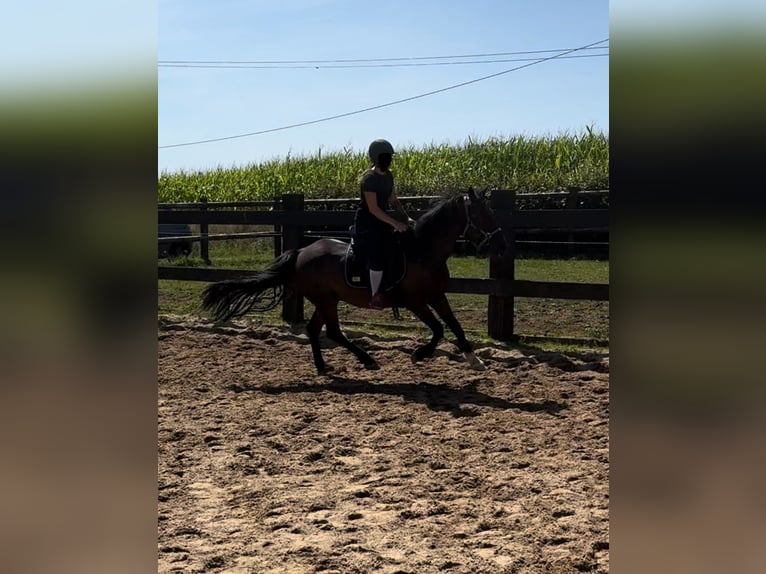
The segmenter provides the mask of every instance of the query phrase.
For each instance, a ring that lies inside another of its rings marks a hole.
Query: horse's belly
[[[425,269],[417,263],[408,263],[407,272],[401,286],[406,291],[412,290],[428,295],[441,293],[445,291],[450,276],[446,270],[433,270]]]

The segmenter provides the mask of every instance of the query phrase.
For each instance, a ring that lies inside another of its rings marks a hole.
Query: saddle
[[[345,280],[349,287],[363,289],[370,289],[370,280],[366,257],[354,251],[354,244],[352,240],[342,260]],[[405,278],[407,267],[407,259],[405,253],[398,249],[391,256],[387,257],[380,288],[381,292],[385,292],[393,288]]]

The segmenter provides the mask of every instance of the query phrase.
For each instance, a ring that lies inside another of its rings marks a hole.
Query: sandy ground
[[[472,372],[451,343],[443,342],[434,359],[413,366],[409,357],[415,340],[382,341],[356,338],[382,365],[379,371],[365,371],[349,353],[323,339],[325,359],[337,369],[332,377],[315,376],[306,338],[287,331],[260,327],[224,327],[162,319],[159,326],[158,455],[158,572],[293,573],[477,573],[608,572],[609,543],[609,418],[608,356],[521,351],[499,345],[479,347],[476,353],[488,364],[485,372]]]

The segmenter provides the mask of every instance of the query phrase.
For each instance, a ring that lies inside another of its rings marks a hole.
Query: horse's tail
[[[291,250],[284,253],[277,258],[265,269],[253,277],[245,279],[224,281],[211,284],[204,289],[202,297],[202,308],[212,313],[213,318],[217,321],[223,321],[242,316],[253,310],[261,312],[273,309],[281,302],[284,296],[284,286],[292,277],[298,255],[298,250]]]

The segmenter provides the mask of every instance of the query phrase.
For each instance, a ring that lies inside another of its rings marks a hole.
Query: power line
[[[350,63],[389,62],[394,62],[424,60],[490,57],[567,52],[574,50],[600,50],[606,47],[589,47],[587,48],[572,48],[537,50],[469,54],[457,55],[424,56],[410,57],[374,58],[348,59],[304,60],[188,60],[158,60],[158,64],[217,64],[221,65],[230,64],[259,64],[263,65],[270,64],[317,64]]]
[[[411,101],[444,92],[476,83],[551,60],[560,58],[568,54],[586,49],[607,42],[609,38],[577,48],[573,48],[557,54],[502,71],[421,94],[353,111],[299,123],[236,135],[161,146],[157,149],[164,149],[202,144],[248,137],[310,125],[363,113]]]
[[[584,50],[608,41],[609,38],[577,48],[569,49],[563,52],[525,64],[482,77],[410,97],[353,111],[308,121],[242,134],[168,145],[158,146],[158,149],[164,149],[209,143],[248,137],[310,125],[354,115],[387,107],[433,95],[482,81],[496,77],[550,60],[559,58],[573,52]]]
[[[500,63],[527,61],[536,61],[540,58],[515,58],[513,59],[503,59],[433,62],[380,63],[372,64],[348,64],[284,65],[232,64],[221,64],[211,63],[207,64],[187,63],[173,63],[157,64],[161,68],[208,69],[339,69],[372,68],[417,67],[433,66],[466,65]],[[604,57],[609,53],[601,53],[599,54],[592,54],[565,56],[557,59],[563,60],[568,59]]]

